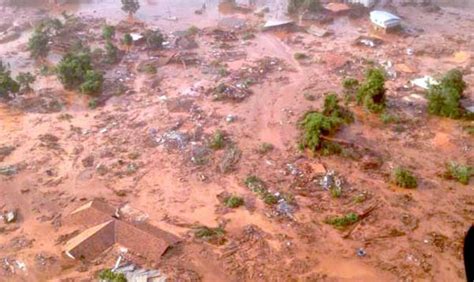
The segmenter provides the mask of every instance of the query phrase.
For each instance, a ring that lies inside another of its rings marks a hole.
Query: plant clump
[[[110,282],[127,282],[127,280],[124,274],[122,273],[118,273],[114,272],[110,269],[103,269],[99,274],[99,278],[101,281]]]
[[[313,111],[307,112],[300,123],[303,133],[300,143],[300,149],[309,149],[314,152],[323,149],[331,149],[328,151],[333,151],[337,146],[326,140],[323,137],[331,135],[338,131],[343,124],[349,123],[354,119],[351,113],[345,109],[339,106],[339,100],[335,94],[329,94],[325,99],[323,111],[319,112]]]
[[[382,70],[376,68],[372,68],[367,71],[365,79],[360,86],[357,91],[356,100],[359,105],[363,105],[366,110],[373,113],[377,113],[381,112],[385,109],[386,105],[386,90],[384,85],[385,83],[385,76]]]
[[[225,230],[221,227],[215,227],[215,228],[202,225],[203,226],[198,226],[194,228],[194,236],[197,238],[216,244],[221,244],[225,242]]]
[[[255,193],[262,199],[265,204],[270,205],[274,205],[278,203],[279,198],[274,194],[268,191],[266,185],[263,180],[258,177],[254,175],[250,175],[252,176],[248,176],[245,180],[245,184],[251,191]]]
[[[216,130],[213,135],[209,141],[209,148],[216,150],[220,150],[224,148],[225,146],[225,137],[224,133],[220,130]]]
[[[346,227],[355,223],[359,220],[359,216],[355,213],[352,212],[342,216],[336,216],[328,217],[325,221],[325,223],[333,226],[338,229],[343,229]]]
[[[402,188],[406,188],[411,189],[415,188],[419,185],[416,178],[411,171],[401,167],[399,167],[394,170],[393,175],[393,180],[396,185]]]
[[[314,12],[318,12],[322,10],[322,6],[319,0],[289,0],[288,2],[287,11],[289,14],[293,14],[304,11]]]
[[[463,75],[461,71],[457,69],[454,69],[447,72],[438,85],[431,85],[428,91],[428,112],[434,115],[456,119],[463,117],[465,111],[461,105],[460,101],[463,97],[463,93],[467,86],[463,79]]]
[[[225,206],[231,208],[237,208],[243,205],[244,204],[244,200],[243,198],[238,196],[233,195],[228,197],[224,200],[224,202]]]
[[[56,68],[58,77],[60,81],[66,89],[77,89],[86,94],[95,94],[100,92],[103,82],[103,75],[92,68],[90,53],[81,52],[76,54],[70,53],[66,54],[59,63]]]
[[[467,185],[469,184],[470,177],[474,175],[474,167],[459,164],[455,162],[451,162],[446,165],[446,170],[444,174],[444,177],[448,179],[452,179],[457,181],[462,184]]]
[[[7,66],[6,67],[0,59],[0,98],[8,98],[10,94],[17,93],[20,89],[20,85],[12,78],[11,77],[11,73]]]

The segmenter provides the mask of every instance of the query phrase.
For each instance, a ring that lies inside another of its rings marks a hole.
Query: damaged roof
[[[75,210],[71,215],[76,215],[76,220],[86,220],[81,225],[86,225],[91,222],[97,222],[96,218],[87,218],[85,215],[97,214],[104,213],[97,218],[107,218],[109,219],[85,230],[67,242],[65,248],[65,253],[70,257],[74,259],[82,259],[91,260],[116,244],[126,248],[132,253],[146,258],[153,261],[158,262],[169,247],[175,244],[180,240],[176,236],[147,223],[135,223],[113,218],[110,212],[114,212],[113,208],[102,202],[97,203],[93,201]]]

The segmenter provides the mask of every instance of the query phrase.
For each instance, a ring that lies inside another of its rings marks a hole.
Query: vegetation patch
[[[306,113],[301,122],[300,121],[300,126],[303,132],[300,144],[300,149],[309,149],[314,152],[323,149],[324,153],[331,154],[329,153],[340,151],[340,146],[331,144],[332,143],[324,139],[322,137],[331,135],[338,131],[342,125],[349,123],[353,121],[353,115],[345,109],[339,106],[339,101],[336,94],[329,94],[325,99],[323,111],[319,112],[314,111]]]
[[[417,187],[418,183],[416,178],[411,171],[408,170],[401,167],[399,167],[394,170],[393,175],[393,180],[396,185],[400,187],[405,188],[412,189]]]
[[[69,53],[64,56],[57,66],[57,74],[60,81],[66,89],[77,89],[86,94],[95,94],[101,92],[103,81],[103,75],[93,69],[90,54],[83,52],[75,54]]]
[[[243,198],[238,196],[233,195],[228,197],[224,200],[224,202],[225,206],[231,208],[237,208],[243,205],[244,204],[244,200]]]
[[[209,148],[216,150],[220,150],[224,148],[225,146],[225,134],[220,130],[216,130],[212,136],[209,141]]]
[[[455,162],[451,162],[446,165],[446,170],[444,174],[444,178],[455,180],[462,184],[467,185],[469,184],[470,177],[474,175],[474,167],[462,165]]]
[[[9,69],[5,66],[1,60],[0,61],[0,98],[8,98],[10,94],[15,93],[16,93],[20,90],[20,86],[15,80],[11,78],[11,73]]]
[[[287,10],[289,14],[293,14],[304,11],[317,12],[318,12],[322,10],[322,6],[319,0],[289,0],[288,3]]]
[[[373,113],[377,113],[381,112],[385,109],[386,105],[386,90],[384,85],[385,83],[385,76],[383,71],[379,69],[375,68],[370,68],[366,73],[365,79],[360,86],[357,91],[356,100],[359,105],[363,105],[366,110]]]
[[[216,228],[209,227],[202,225],[203,226],[198,226],[194,228],[194,236],[197,238],[216,244],[221,244],[225,242],[225,230],[221,227],[214,227]]]
[[[385,124],[398,123],[400,122],[400,118],[399,116],[395,114],[391,114],[385,111],[380,115],[380,120]]]
[[[245,184],[251,191],[255,193],[263,200],[265,204],[270,205],[274,205],[278,203],[279,198],[275,195],[273,193],[269,192],[263,180],[262,180],[258,177],[254,175],[250,175],[252,176],[248,176],[245,180]]]
[[[264,155],[272,151],[274,148],[273,144],[264,142],[265,143],[261,143],[257,150],[259,154]]]
[[[329,217],[324,221],[325,223],[333,226],[338,229],[343,229],[350,225],[354,224],[355,223],[359,220],[359,216],[355,213],[352,212],[342,216],[335,216]]]
[[[430,114],[455,119],[462,117],[465,113],[464,109],[461,105],[460,101],[463,96],[463,93],[467,86],[463,79],[463,75],[460,70],[454,69],[447,72],[438,85],[431,85],[428,92],[428,110]]]
[[[99,274],[99,278],[101,281],[112,282],[127,282],[127,280],[124,274],[122,273],[118,273],[114,272],[110,269],[103,269]]]

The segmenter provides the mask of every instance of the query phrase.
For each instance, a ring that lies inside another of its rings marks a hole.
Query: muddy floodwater
[[[372,25],[369,10],[337,4],[311,13],[302,8],[289,17],[286,0],[227,1],[211,0],[140,0],[140,9],[132,17],[123,11],[119,0],[56,1],[0,1],[0,59],[4,67],[0,71],[0,281],[98,281],[102,275],[124,275],[131,281],[339,281],[465,281],[463,237],[474,220],[474,122],[467,111],[474,105],[474,1],[431,1],[437,5],[401,5],[409,1],[381,1],[374,9],[388,10],[401,18],[401,27],[387,32]],[[447,100],[433,98],[424,83],[455,79]],[[449,110],[460,115],[450,119],[437,111],[432,102],[448,101]]]

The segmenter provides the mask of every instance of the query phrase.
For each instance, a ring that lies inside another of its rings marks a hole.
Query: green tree
[[[124,35],[123,42],[126,46],[130,48],[133,43],[133,39],[131,35],[128,33],[127,33]]]
[[[84,81],[80,86],[80,90],[82,93],[90,95],[99,93],[102,88],[103,80],[103,75],[100,73],[96,71],[92,70],[88,70],[85,75],[84,80]]]
[[[154,31],[150,30],[145,33],[147,47],[150,49],[160,49],[162,46],[164,39],[164,38],[161,32],[158,30]]]
[[[58,77],[60,81],[66,89],[74,89],[79,87],[86,79],[86,73],[92,69],[90,54],[81,52],[76,54],[70,53],[66,54],[62,59],[57,66],[57,71]]]
[[[36,58],[34,59],[42,58],[46,57],[48,55],[49,51],[49,47],[48,45],[49,41],[49,37],[46,31],[39,27],[35,29],[35,30],[30,38],[28,42],[28,49],[30,52],[31,57]]]
[[[14,80],[11,78],[11,74],[7,67],[5,66],[1,60],[0,61],[0,98],[8,98],[9,94],[18,92],[20,88],[19,84]]]
[[[104,25],[102,29],[102,37],[106,40],[112,40],[115,36],[115,27],[110,25]]]
[[[31,90],[30,84],[31,85],[36,79],[36,77],[29,72],[21,72],[17,75],[16,79],[19,85],[20,85],[20,89],[24,91],[28,91]]]
[[[430,114],[456,119],[461,117],[464,113],[464,109],[461,105],[460,101],[463,96],[463,93],[466,88],[466,84],[463,79],[463,74],[458,69],[453,69],[446,73],[446,74],[438,85],[431,85],[428,91],[428,110]]]
[[[140,6],[139,1],[137,0],[121,0],[122,4],[122,9],[123,11],[128,13],[130,18],[132,18],[135,13],[139,10]]]

